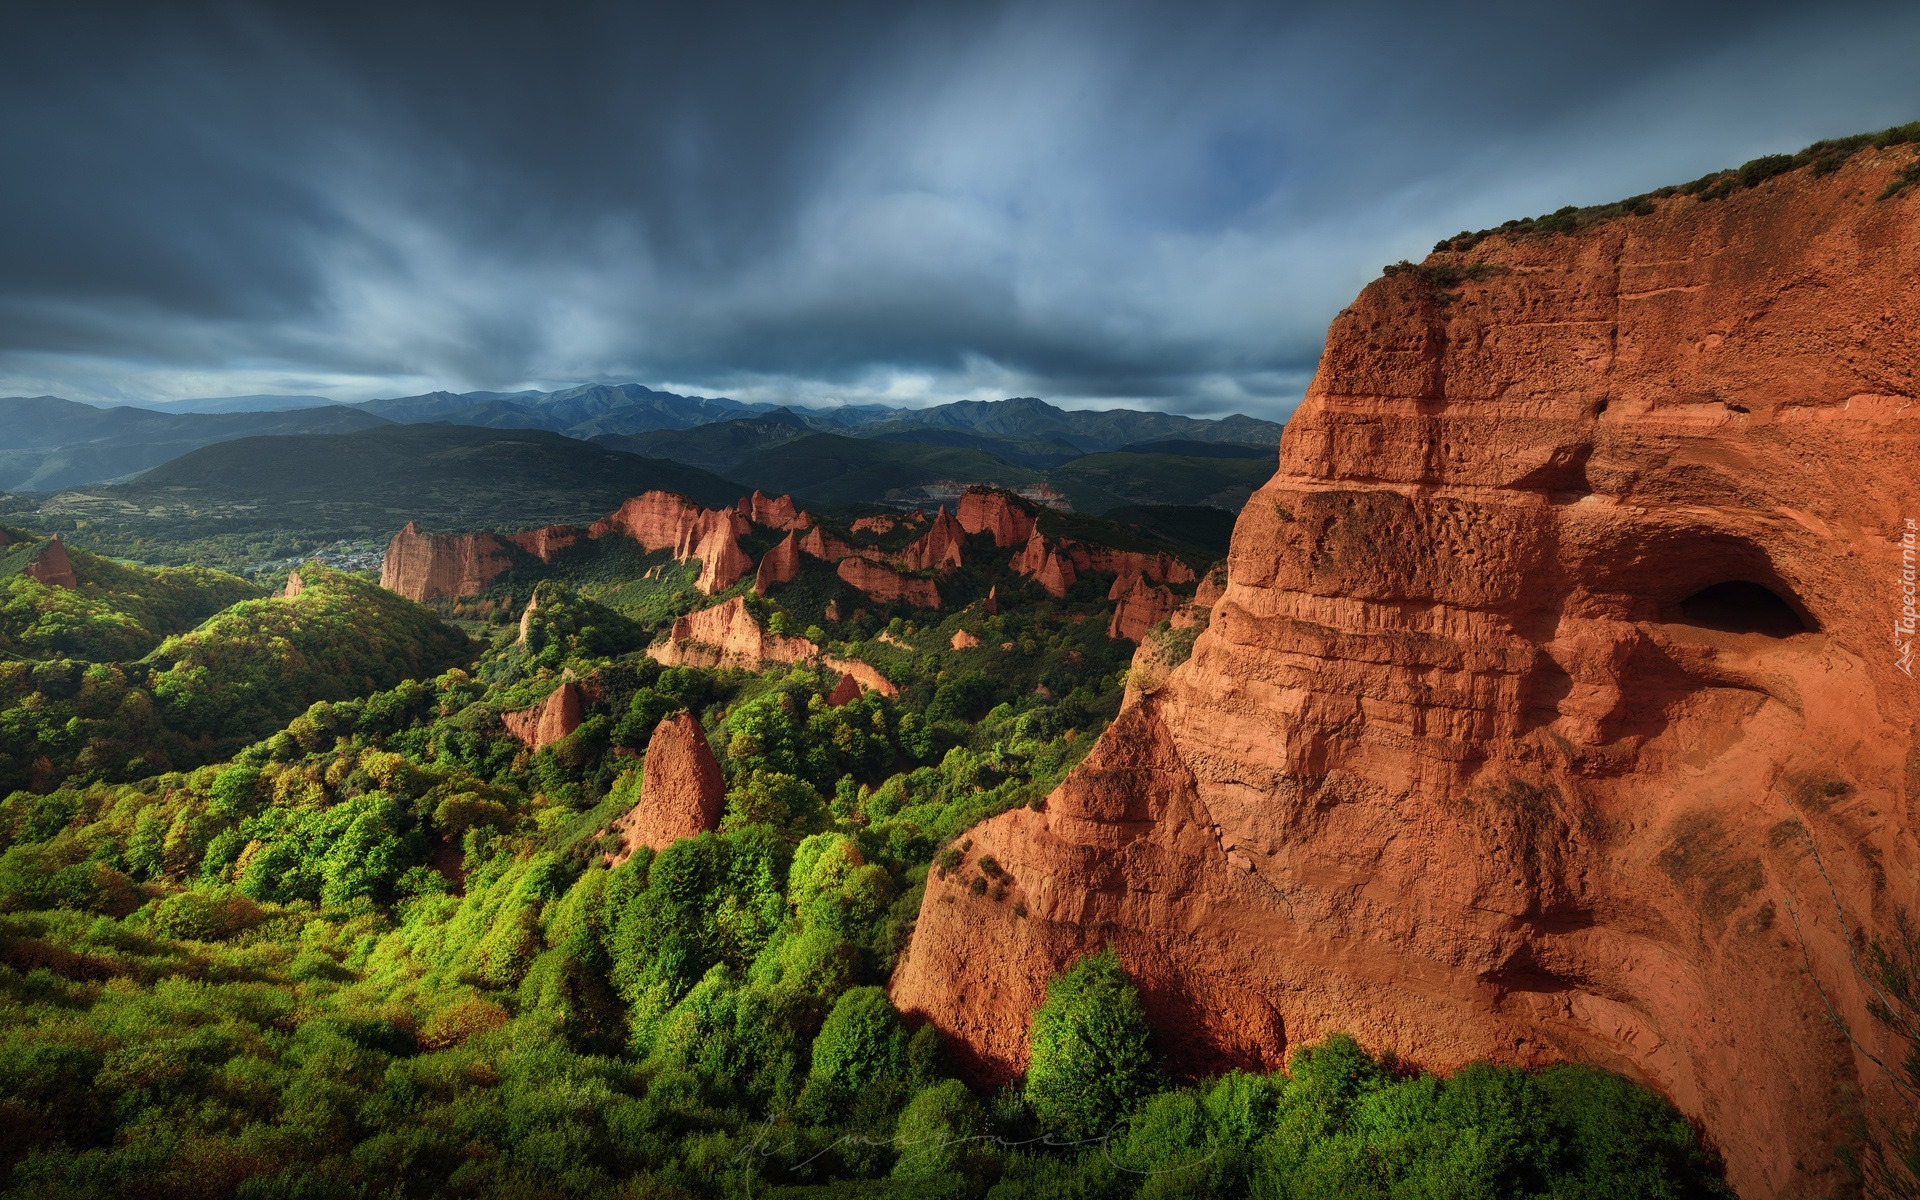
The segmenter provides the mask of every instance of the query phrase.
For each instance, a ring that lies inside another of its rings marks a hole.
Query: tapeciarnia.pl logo
[[[1914,637],[1916,629],[1916,537],[1917,531],[1915,518],[1905,518],[1901,545],[1900,600],[1893,626],[1893,640],[1896,651],[1895,667],[1912,678],[1914,674]]]

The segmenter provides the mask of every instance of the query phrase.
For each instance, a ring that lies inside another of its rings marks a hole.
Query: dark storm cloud
[[[1906,6],[1393,6],[1105,3],[512,5],[8,6],[0,22],[0,391],[136,397],[287,390],[357,397],[445,386],[502,388],[615,378],[762,398],[924,401],[1020,394],[1210,411],[1281,411],[1305,386],[1328,318],[1387,260],[1419,256],[1437,236],[1571,203],[1600,202],[1814,139],[1920,117],[1920,14]]]

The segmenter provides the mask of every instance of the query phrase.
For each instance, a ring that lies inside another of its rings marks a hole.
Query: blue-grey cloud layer
[[[8,6],[0,28],[0,389],[102,398],[292,391],[355,397],[437,388],[504,388],[614,378],[757,398],[925,401],[1021,394],[1275,415],[1304,387],[1328,319],[1385,260],[1419,256],[1438,236],[1560,206],[1612,199],[1773,150],[1920,116],[1920,11],[1908,6],[1696,5],[1375,5],[984,3],[958,4],[394,5]]]

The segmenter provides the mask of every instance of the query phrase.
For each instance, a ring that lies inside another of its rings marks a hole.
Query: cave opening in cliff
[[[1784,638],[1809,631],[1814,627],[1797,607],[1766,586],[1744,580],[1731,580],[1714,584],[1695,593],[1680,603],[1682,619],[1689,624],[1728,633],[1753,633],[1775,638]]]

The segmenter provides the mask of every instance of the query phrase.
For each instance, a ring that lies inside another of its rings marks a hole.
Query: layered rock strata
[[[736,510],[754,524],[768,528],[786,531],[805,529],[814,522],[811,514],[797,510],[790,496],[770,498],[757,489],[750,495],[737,502]]]
[[[1727,1158],[1731,1183],[1747,1198],[1826,1195],[1846,1187],[1835,1153],[1862,1129],[1907,1118],[1881,1068],[1908,1051],[1874,1015],[1858,942],[1884,940],[1920,896],[1920,688],[1901,667],[1901,542],[1920,515],[1920,188],[1878,200],[1912,152],[1866,150],[1821,179],[1803,169],[1711,201],[1677,195],[1574,236],[1496,237],[1376,281],[1334,320],[1313,386],[1283,437],[1278,473],[1240,514],[1224,586],[1189,658],[1129,706],[1044,808],[996,816],[967,835],[1013,878],[1003,902],[971,893],[967,871],[932,879],[893,996],[946,1033],[976,1079],[1006,1079],[1024,1066],[1026,1026],[1049,975],[1105,943],[1116,946],[1180,1068],[1278,1067],[1288,1048],[1340,1029],[1422,1067],[1574,1059],[1621,1071],[1667,1094]]]
[[[1048,539],[1035,527],[1010,564],[1014,572],[1031,578],[1054,598],[1063,598],[1080,575],[1092,571],[1111,572],[1128,581],[1119,591],[1131,587],[1130,578],[1137,576],[1156,584],[1193,582],[1196,577],[1191,568],[1177,557],[1161,552],[1152,554],[1088,545],[1069,539]]]
[[[701,567],[695,587],[708,596],[733,584],[754,565],[737,540],[752,529],[749,517],[738,508],[707,510],[677,494],[655,490],[630,499],[612,514],[591,526],[588,534],[596,538],[618,533],[633,539],[648,551],[671,550],[678,561],[699,559]]]
[[[943,505],[925,533],[904,549],[893,561],[905,571],[935,570],[944,575],[965,565],[963,554],[967,532]]]

